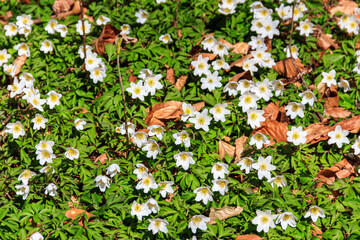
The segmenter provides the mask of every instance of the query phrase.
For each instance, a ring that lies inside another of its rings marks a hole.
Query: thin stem
[[[81,9],[81,19],[82,23],[83,37],[83,47],[84,57],[84,61],[86,58],[86,41],[85,26],[84,22],[83,9],[83,2],[82,0],[80,1]]]
[[[177,0],[176,9],[176,25],[178,38],[177,39],[179,47],[179,50],[182,51],[181,45],[180,42],[180,36],[179,32],[180,30],[178,26],[178,14],[179,16],[178,11],[178,9],[180,1],[181,0]]]
[[[122,94],[123,101],[124,107],[125,128],[126,134],[127,145],[129,145],[128,128],[127,119],[127,115],[126,104],[124,90],[121,72],[120,69],[120,62],[119,58],[121,49],[121,46],[123,39],[121,36],[120,41],[119,40],[118,36],[116,39],[117,51],[117,68],[120,82]]]

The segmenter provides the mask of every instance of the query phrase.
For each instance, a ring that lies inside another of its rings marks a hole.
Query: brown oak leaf
[[[148,126],[155,125],[159,125],[164,126],[166,125],[164,120],[167,120],[172,119],[176,121],[177,120],[181,117],[183,113],[182,108],[182,102],[178,101],[169,101],[162,103],[158,103],[153,106],[151,111],[149,111],[148,115],[145,120],[145,122]]]
[[[340,12],[343,13],[347,15],[353,15],[355,11],[356,8],[358,8],[358,4],[356,2],[349,0],[340,0],[337,5],[336,5],[329,10],[329,11],[332,17],[336,12]]]
[[[215,219],[224,220],[231,217],[239,215],[243,210],[243,208],[239,207],[240,206],[234,207],[224,206],[226,207],[218,208],[212,208],[211,207],[209,216],[210,220],[208,223],[209,224],[214,225],[212,224],[216,224]]]
[[[241,137],[235,140],[235,162],[237,162],[242,156],[248,137],[244,136]]]
[[[287,58],[277,62],[275,66],[273,66],[273,69],[281,75],[286,77],[289,78],[294,78],[298,77],[299,74],[298,69],[302,75],[305,71],[306,73],[306,68],[301,62],[299,58],[298,58],[294,60],[297,67],[297,70],[296,67],[294,65],[293,61],[291,58]]]
[[[246,72],[242,72],[235,75],[231,78],[230,77],[229,82],[233,81],[236,82],[240,79],[244,79],[251,80],[253,79],[251,74],[250,71],[244,71]]]
[[[181,89],[185,86],[188,76],[189,75],[181,75],[177,80],[175,84],[175,88],[180,91],[181,91]]]
[[[219,158],[222,160],[225,156],[227,153],[230,157],[234,157],[235,153],[235,147],[221,140],[219,140],[218,145],[218,150]]]
[[[105,44],[115,44],[115,41],[118,34],[120,34],[121,31],[115,27],[109,24],[108,24],[104,26],[99,38],[94,40],[95,48],[95,52],[97,52],[100,56],[104,56],[105,54]]]
[[[166,80],[173,84],[175,84],[175,78],[174,73],[175,75],[174,70],[173,68],[169,68],[167,71],[166,76]]]
[[[22,66],[24,65],[27,58],[25,55],[20,55],[22,56],[18,56],[14,61],[13,64],[17,64],[16,65],[15,75],[18,75],[21,71]]]
[[[322,170],[316,175],[315,180],[319,180],[320,182],[317,186],[317,187],[321,187],[324,183],[328,184],[332,184],[335,180],[337,178],[344,178],[348,177],[352,174],[355,174],[355,170],[354,166],[349,163],[347,159],[343,159],[343,160],[335,164],[331,167],[327,169]]]

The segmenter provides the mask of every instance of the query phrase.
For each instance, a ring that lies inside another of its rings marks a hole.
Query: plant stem
[[[84,61],[86,58],[86,40],[85,27],[84,23],[83,8],[83,0],[80,1],[81,9],[81,19],[82,23],[83,37],[83,47],[84,57]]]
[[[179,32],[180,30],[178,26],[178,14],[179,16],[178,11],[178,9],[180,1],[181,0],[177,0],[176,9],[176,21],[175,19],[176,23],[177,33],[178,37],[177,39],[179,47],[179,50],[182,51],[180,41],[180,36]]]

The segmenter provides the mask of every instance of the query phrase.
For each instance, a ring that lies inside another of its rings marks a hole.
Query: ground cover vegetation
[[[356,2],[347,0],[274,1],[230,0],[136,0],[132,1],[6,0],[0,4],[0,162],[0,238],[5,239],[311,239],[360,239],[360,187],[359,166],[360,140],[358,133],[360,126],[360,53],[359,30],[360,8]]]

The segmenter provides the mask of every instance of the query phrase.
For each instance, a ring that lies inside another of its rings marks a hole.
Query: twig
[[[308,87],[302,74],[298,68],[292,55],[291,48],[292,39],[294,23],[294,11],[296,3],[296,0],[295,0],[293,4],[292,11],[291,25],[290,38],[288,48],[290,54],[290,58],[291,58],[293,64],[301,78],[303,83],[307,90],[308,90]]]
[[[84,22],[83,9],[83,0],[80,1],[81,7],[81,19],[82,23],[83,37],[83,47],[84,57],[84,61],[86,58],[86,41],[85,26]]]
[[[117,53],[117,66],[118,72],[121,88],[123,101],[124,107],[125,128],[126,134],[127,145],[129,145],[128,127],[127,120],[127,114],[125,97],[123,84],[122,77],[120,69],[120,62],[119,58],[121,49],[121,45],[123,40],[122,36],[120,39],[120,42],[118,36],[116,37]]]
[[[6,125],[10,120],[12,116],[13,115],[9,115],[6,120],[2,123],[2,125]]]
[[[180,1],[181,0],[177,0],[176,9],[176,20],[175,18],[177,31],[178,39],[177,37],[179,48],[179,50],[182,51],[181,45],[180,42],[180,36],[179,32],[180,30],[178,26],[178,14],[179,16],[178,11],[178,9]]]

